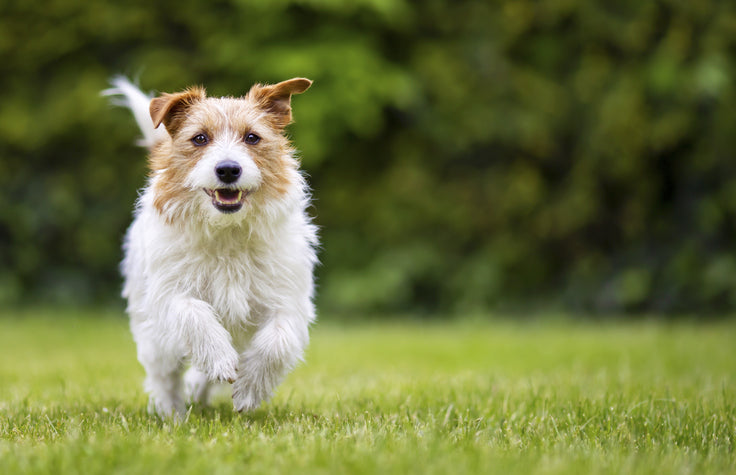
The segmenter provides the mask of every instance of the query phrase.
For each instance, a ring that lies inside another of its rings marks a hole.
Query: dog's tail
[[[152,96],[144,93],[140,89],[124,76],[114,76],[110,82],[112,87],[102,91],[102,95],[113,97],[112,102],[116,105],[127,107],[131,110],[140,129],[144,137],[138,141],[139,145],[150,148],[167,137],[167,133],[163,127],[155,128],[152,120],[150,116],[149,107]]]

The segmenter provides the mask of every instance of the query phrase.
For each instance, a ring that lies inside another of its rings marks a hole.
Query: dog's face
[[[150,164],[154,177],[154,206],[169,219],[175,219],[188,209],[213,221],[233,222],[251,208],[287,193],[295,181],[298,165],[293,156],[293,150],[284,134],[284,129],[291,121],[290,95],[301,93],[310,87],[311,80],[296,78],[270,86],[254,85],[243,98],[208,98],[202,88],[192,88],[178,94],[163,94],[150,102],[150,113],[156,127],[163,124],[172,140],[160,144],[152,150]]]

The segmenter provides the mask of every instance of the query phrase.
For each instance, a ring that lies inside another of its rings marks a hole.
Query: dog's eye
[[[193,144],[197,146],[201,146],[205,145],[209,142],[209,138],[205,134],[201,133],[196,135],[191,139],[191,140]]]
[[[260,137],[255,134],[251,133],[249,133],[245,136],[244,140],[246,144],[253,145],[258,143],[261,139]]]

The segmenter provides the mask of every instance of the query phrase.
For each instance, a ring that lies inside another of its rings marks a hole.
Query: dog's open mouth
[[[216,189],[207,189],[203,190],[212,198],[213,205],[220,211],[224,213],[231,213],[240,210],[250,190],[222,188]]]

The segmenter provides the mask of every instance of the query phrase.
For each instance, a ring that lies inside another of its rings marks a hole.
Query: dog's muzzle
[[[212,199],[213,206],[223,213],[231,213],[240,210],[250,190],[238,189],[236,184],[242,175],[242,167],[236,161],[230,160],[221,160],[215,167],[214,171],[217,178],[222,184],[233,186],[204,190]]]

